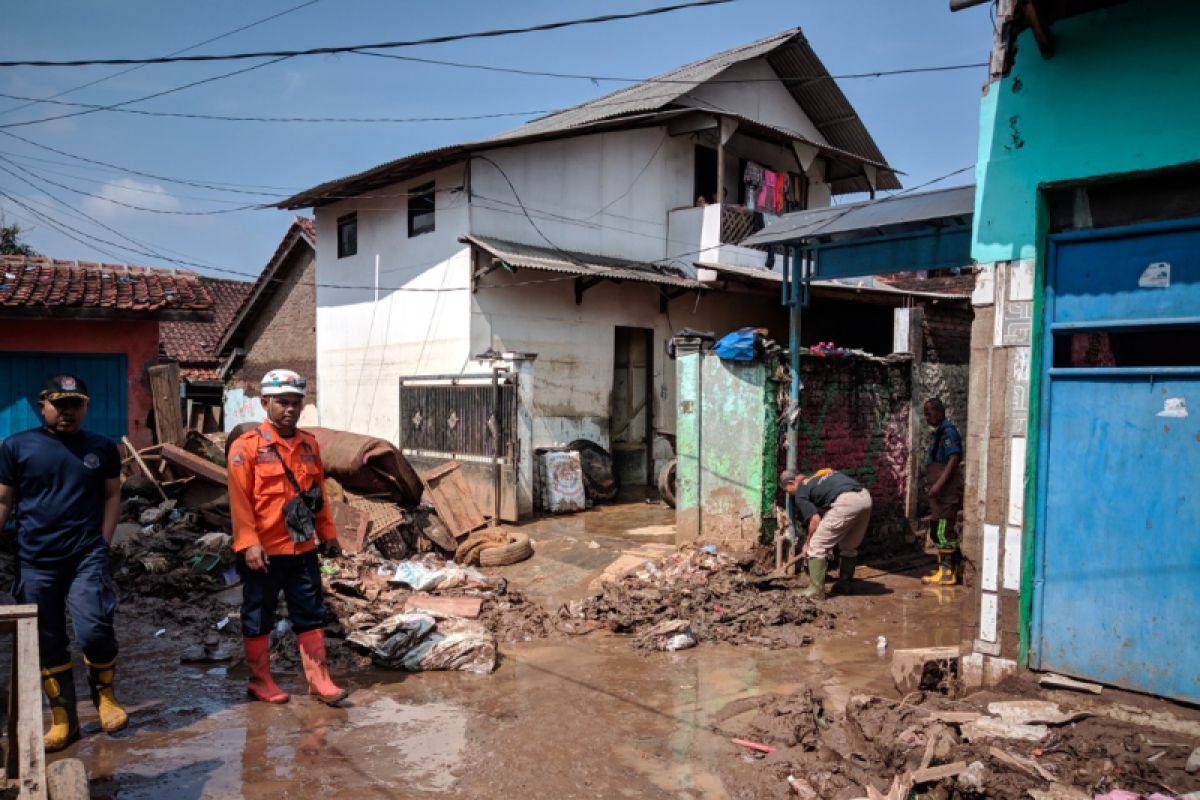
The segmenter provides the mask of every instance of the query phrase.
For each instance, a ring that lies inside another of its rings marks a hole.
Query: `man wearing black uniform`
[[[800,555],[807,557],[810,583],[804,594],[819,600],[825,597],[824,585],[829,559],[836,545],[840,554],[836,590],[844,592],[850,588],[856,565],[858,549],[864,539],[872,509],[872,500],[868,491],[858,482],[846,475],[827,468],[818,471],[811,476],[797,475],[788,482],[785,488],[794,505],[796,523],[806,536]]]
[[[18,602],[37,605],[40,656],[44,686],[52,711],[52,724],[44,739],[47,751],[62,750],[79,736],[75,688],[64,614],[69,607],[76,637],[84,653],[92,699],[97,708],[102,728],[112,733],[126,726],[129,717],[114,696],[113,679],[117,650],[113,621],[117,599],[107,567],[108,549],[120,512],[120,458],[115,444],[106,437],[81,429],[88,409],[87,387],[80,378],[61,374],[46,381],[39,397],[44,426],[11,436],[0,443],[0,530],[15,510],[19,567],[13,594]]]

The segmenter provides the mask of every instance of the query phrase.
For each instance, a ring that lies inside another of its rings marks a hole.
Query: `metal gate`
[[[1200,315],[1200,221],[1052,236],[1046,279],[1037,517],[1030,661],[1033,668],[1049,669],[1192,702],[1200,701],[1200,640],[1194,618],[1200,603],[1200,497],[1196,492],[1200,455]]]
[[[517,520],[518,401],[516,372],[498,370],[492,373],[401,377],[399,396],[399,446],[404,454],[419,472],[449,461],[460,462],[464,474],[484,514],[510,521]]]

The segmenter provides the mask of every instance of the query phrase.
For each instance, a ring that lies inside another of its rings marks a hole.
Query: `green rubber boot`
[[[852,586],[857,560],[856,556],[841,556],[839,560],[838,575],[834,585],[834,590],[840,593],[849,593]]]
[[[827,571],[828,561],[824,558],[808,558],[808,573],[810,580],[810,584],[803,592],[803,596],[818,600],[822,600],[826,597],[824,584]]]

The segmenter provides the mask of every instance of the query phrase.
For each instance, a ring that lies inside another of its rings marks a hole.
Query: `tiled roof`
[[[166,322],[161,325],[160,341],[162,350],[167,357],[180,362],[182,377],[192,380],[218,380],[220,360],[217,348],[226,329],[249,294],[253,285],[249,282],[200,276],[200,281],[208,291],[213,301],[213,320],[203,322]]]
[[[38,256],[33,257],[7,255],[0,258],[0,316],[110,318],[205,319],[212,311],[213,301],[197,274],[182,270],[61,260]]]

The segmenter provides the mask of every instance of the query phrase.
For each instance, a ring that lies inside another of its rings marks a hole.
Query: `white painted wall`
[[[655,333],[653,389],[656,398],[653,427],[674,430],[677,398],[674,363],[665,357],[665,342],[674,332],[685,327],[714,331],[718,337],[738,328],[751,325],[766,325],[776,339],[786,338],[787,317],[776,296],[727,293],[683,296],[670,302],[668,315],[659,311],[659,286],[634,283],[602,283],[586,291],[582,305],[576,305],[571,280],[539,285],[482,290],[473,297],[471,320],[471,351],[478,352],[489,348],[538,353],[533,365],[534,447],[562,444],[576,438],[587,438],[609,447],[608,427],[616,326],[651,328]],[[497,283],[521,281],[527,273],[497,279]]]
[[[700,86],[677,101],[682,104],[735,114],[752,120],[800,134],[810,141],[821,144],[829,144],[789,92],[764,57],[736,64],[721,73],[711,82]]]
[[[467,322],[470,310],[470,250],[456,240],[469,229],[464,166],[458,165],[432,174],[437,189],[435,231],[409,239],[407,235],[407,199],[402,195],[429,180],[428,176],[374,191],[365,196],[316,209],[317,245],[317,356],[320,419],[325,426],[375,435],[396,443],[398,435],[398,379],[402,375],[460,373],[470,356]],[[354,210],[358,215],[358,254],[338,260],[336,253],[336,219]],[[328,288],[328,283],[361,288]]]
[[[538,233],[519,207],[513,191],[496,167],[477,158],[471,162],[472,195],[471,232],[545,248],[548,240],[561,249],[640,261],[652,261],[664,258],[668,210],[693,204],[694,144],[688,136],[672,137],[661,127],[590,135],[490,151],[486,155],[502,168],[542,233]]]

